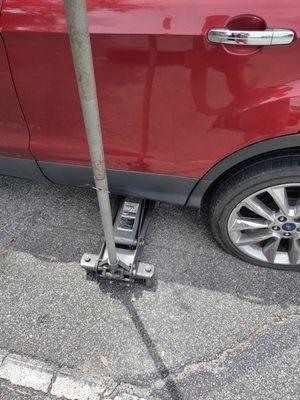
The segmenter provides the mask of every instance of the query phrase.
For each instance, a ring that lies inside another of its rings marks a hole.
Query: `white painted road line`
[[[0,367],[0,378],[10,381],[12,384],[29,388],[46,393],[50,385],[53,376],[54,370],[49,366],[46,363],[17,355],[8,355],[4,360]]]

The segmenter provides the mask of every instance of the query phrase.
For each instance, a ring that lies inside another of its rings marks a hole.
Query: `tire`
[[[258,161],[244,167],[230,176],[215,189],[210,202],[208,219],[214,237],[221,247],[231,254],[248,263],[270,268],[300,271],[300,252],[298,257],[298,244],[300,250],[300,213],[298,219],[298,197],[300,206],[300,155],[291,154]],[[271,212],[273,220],[262,218],[262,214],[258,214],[254,211],[259,202],[263,202]],[[249,242],[254,239],[268,237],[269,233],[272,236],[259,242]],[[248,227],[253,225],[254,221],[260,226],[252,230]],[[248,226],[247,230],[240,229],[241,226]],[[294,213],[297,218],[289,217]],[[285,199],[282,203],[277,199]],[[286,210],[283,216],[281,210]],[[275,254],[274,248],[278,248]],[[266,225],[262,229],[261,225]],[[282,205],[281,209],[278,205]]]

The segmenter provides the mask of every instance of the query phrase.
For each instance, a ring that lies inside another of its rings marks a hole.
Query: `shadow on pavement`
[[[247,264],[227,254],[217,246],[197,210],[165,204],[161,204],[159,209],[155,212],[150,222],[143,259],[157,266],[157,279],[166,283],[175,283],[231,294],[249,302],[260,304],[279,304],[283,307],[300,304],[299,292],[300,288],[299,273],[266,269]],[[0,218],[1,227],[0,238],[3,249],[30,253],[41,260],[78,263],[83,252],[98,252],[103,238],[101,225],[95,193],[89,190],[49,184],[39,184],[15,178],[0,177],[2,212]]]

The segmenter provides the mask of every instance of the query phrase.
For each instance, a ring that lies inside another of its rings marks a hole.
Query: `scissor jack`
[[[116,201],[113,211],[114,221],[113,229],[117,258],[117,264],[113,265],[109,263],[106,244],[104,242],[99,255],[85,253],[81,259],[81,266],[89,272],[94,273],[96,279],[103,278],[120,281],[131,282],[135,279],[145,283],[147,287],[152,285],[155,270],[153,265],[142,262],[140,259],[145,240],[145,236],[148,226],[151,214],[156,202],[139,199],[119,197]]]

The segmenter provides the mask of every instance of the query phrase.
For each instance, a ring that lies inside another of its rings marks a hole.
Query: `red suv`
[[[300,30],[300,3],[296,0],[208,1],[196,0],[88,0],[88,4],[93,53],[103,129],[110,190],[115,193],[131,195],[196,207],[205,206],[214,236],[227,251],[250,263],[281,268],[300,269],[300,104],[300,43],[298,37]],[[1,11],[0,70],[0,174],[81,186],[92,186],[92,176],[62,0],[0,0]]]

